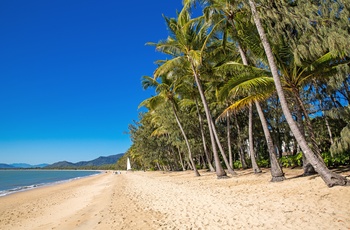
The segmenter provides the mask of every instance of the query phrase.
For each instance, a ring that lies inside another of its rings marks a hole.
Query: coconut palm
[[[225,40],[232,40],[236,48],[239,53],[244,65],[248,65],[248,63],[244,49],[241,45],[242,41],[242,34],[245,34],[247,36],[251,36],[248,34],[254,34],[254,31],[252,31],[252,26],[247,27],[247,26],[243,24],[247,24],[246,15],[246,10],[244,10],[240,7],[238,7],[239,3],[238,1],[216,0],[201,0],[199,2],[206,6],[203,11],[206,19],[208,23],[214,25],[219,32],[223,34],[223,43],[226,47],[229,42]],[[256,163],[252,131],[253,127],[252,107],[250,105],[249,110],[249,121],[248,125],[249,129],[249,150],[253,169],[254,173],[260,173],[262,172]],[[190,0],[184,1],[188,6],[192,5],[197,1]],[[252,45],[258,44],[250,39]],[[227,117],[227,123],[229,118]]]
[[[204,120],[202,116],[202,112],[198,101],[198,91],[193,83],[193,81],[187,78],[187,79],[183,80],[181,84],[181,85],[178,86],[178,90],[181,95],[182,100],[179,103],[180,107],[186,108],[190,108],[190,111],[194,111],[197,113],[199,125],[203,147],[204,152],[207,163],[211,172],[215,172],[215,170],[211,162],[211,158],[209,156],[209,152],[207,146],[205,134]]]
[[[252,16],[258,31],[268,60],[269,65],[274,81],[276,89],[281,105],[284,115],[290,127],[292,132],[306,157],[314,168],[320,175],[326,184],[330,187],[337,185],[350,185],[350,181],[342,176],[332,172],[327,168],[322,159],[315,155],[311,148],[308,145],[306,140],[300,131],[299,127],[294,120],[290,111],[288,105],[282,86],[277,67],[272,51],[271,47],[268,40],[258,14],[254,0],[249,0],[249,4],[252,12]]]
[[[303,63],[303,65],[298,64],[294,57],[291,47],[280,42],[274,46],[275,55],[280,72],[281,72],[282,82],[285,89],[291,92],[295,99],[297,107],[297,114],[299,114],[299,127],[304,134],[303,124],[301,124],[303,115],[306,121],[308,132],[312,142],[314,150],[318,157],[320,157],[320,153],[313,130],[304,105],[300,97],[300,89],[316,77],[321,78],[332,75],[335,70],[335,66],[348,62],[347,58],[343,58],[335,55],[329,52],[311,63]],[[228,23],[232,25],[232,28],[235,33],[241,35],[234,38],[237,48],[240,53],[243,62],[246,66],[248,62],[244,51],[240,43],[247,43],[250,47],[250,52],[261,53],[256,41],[253,30],[249,29],[249,35],[245,32],[248,30],[244,25],[244,21],[242,21],[241,16],[244,12],[241,7],[240,9],[234,8],[234,5],[227,1],[214,0],[205,2],[210,2],[213,6],[208,8],[212,10],[221,11],[223,15],[227,18]],[[304,174],[307,175],[313,173],[313,168],[308,162],[306,158],[304,158]]]
[[[268,75],[271,75],[265,70],[252,67],[249,66],[231,62],[217,68],[218,72],[226,74],[228,69],[227,66],[231,67],[234,66],[240,66],[241,72],[243,67],[246,69],[246,73],[237,74],[228,81],[222,88],[219,93],[219,97],[221,100],[232,97],[234,98],[238,95],[245,96],[234,103],[224,110],[220,117],[224,117],[227,112],[231,112],[232,113],[246,107],[252,108],[252,104],[255,104],[263,127],[264,134],[266,139],[270,157],[272,181],[280,181],[284,180],[284,175],[282,170],[278,163],[274,146],[269,129],[268,128],[267,122],[261,107],[259,101],[264,101],[274,93],[275,89],[272,78]]]
[[[157,95],[145,100],[141,102],[140,106],[145,106],[153,111],[159,104],[169,102],[171,106],[173,112],[177,123],[180,129],[186,144],[188,150],[188,154],[191,164],[196,176],[200,176],[200,175],[193,160],[192,154],[188,139],[186,135],[177,113],[177,108],[176,96],[174,91],[174,87],[171,81],[167,78],[163,76],[161,78],[161,82],[159,83],[151,77],[145,76],[143,78],[142,84],[145,89],[152,86],[156,88]]]
[[[203,17],[192,19],[191,20],[188,8],[184,7],[180,13],[178,13],[177,19],[164,17],[171,32],[171,34],[166,41],[161,41],[155,44],[157,50],[172,56],[173,58],[163,63],[155,72],[154,76],[156,78],[162,75],[163,73],[175,68],[188,68],[192,75],[201,98],[202,103],[206,114],[209,130],[215,163],[216,173],[218,178],[225,177],[226,173],[223,169],[220,163],[220,159],[216,147],[218,146],[229,172],[234,175],[235,173],[232,168],[231,168],[220,143],[218,136],[207,101],[201,81],[201,69],[203,61],[205,58],[205,50],[208,44],[210,36],[210,32],[208,36],[208,32],[210,27],[204,23]]]

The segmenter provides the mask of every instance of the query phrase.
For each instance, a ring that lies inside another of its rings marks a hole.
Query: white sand
[[[266,169],[262,175],[252,175],[251,170],[239,171],[239,177],[217,180],[215,174],[201,171],[202,177],[195,177],[192,171],[167,173],[155,172],[130,172],[117,175],[111,172],[62,184],[32,190],[14,194],[0,198],[0,230],[33,229],[152,229],[303,229],[350,229],[350,187],[340,187],[328,188],[318,176],[304,177],[295,177],[301,174],[301,170],[294,170],[284,169],[288,180],[280,183],[270,183],[270,174]],[[350,171],[342,174],[349,175]]]

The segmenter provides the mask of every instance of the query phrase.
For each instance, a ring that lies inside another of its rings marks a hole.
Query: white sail
[[[130,160],[131,159],[127,158],[127,170],[131,170],[131,167]]]

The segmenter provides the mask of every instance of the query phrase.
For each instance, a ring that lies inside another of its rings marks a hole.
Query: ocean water
[[[84,177],[93,175],[101,173],[99,171],[75,170],[0,170],[0,196],[2,196],[21,191],[31,189],[42,186],[56,183],[60,183],[71,180]]]

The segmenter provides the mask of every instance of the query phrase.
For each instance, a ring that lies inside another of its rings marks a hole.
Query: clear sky
[[[65,160],[72,162],[95,159],[100,156],[106,156],[125,152],[131,144],[129,136],[124,133],[128,131],[128,125],[138,118],[138,104],[153,93],[142,89],[140,81],[143,75],[151,75],[156,67],[154,61],[165,58],[150,46],[144,46],[147,41],[155,42],[166,38],[168,34],[162,14],[173,17],[181,7],[181,0],[118,1],[114,0],[1,0],[0,5],[0,163],[27,163],[31,164],[50,163]]]

